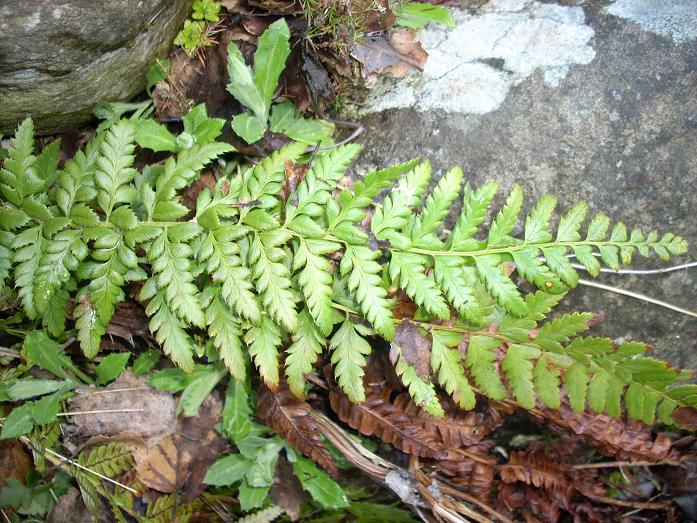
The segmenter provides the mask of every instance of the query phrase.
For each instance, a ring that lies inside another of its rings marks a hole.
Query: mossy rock
[[[165,56],[190,10],[192,0],[70,0],[59,2],[52,0],[37,0],[30,2],[4,2],[0,9],[0,132],[9,133],[27,116],[32,116],[40,133],[53,133],[73,128],[89,120],[94,104],[101,101],[117,101],[130,99],[144,88],[147,68],[156,58]]]

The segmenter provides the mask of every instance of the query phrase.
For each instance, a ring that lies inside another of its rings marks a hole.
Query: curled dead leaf
[[[203,479],[209,467],[226,447],[226,443],[215,430],[215,426],[220,420],[223,404],[216,394],[210,394],[204,401],[199,410],[199,415],[195,417],[179,416],[176,425],[176,431],[156,444],[143,449],[137,447],[133,452],[136,463],[137,478],[145,485],[160,492],[171,493],[181,491],[185,503],[193,501],[204,489]]]

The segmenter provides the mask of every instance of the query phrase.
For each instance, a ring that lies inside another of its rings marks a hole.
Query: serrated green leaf
[[[310,313],[323,335],[327,336],[331,333],[334,323],[334,317],[332,305],[332,287],[331,264],[323,255],[329,254],[338,250],[340,246],[336,243],[309,239],[298,243],[295,250],[293,270],[301,269],[298,278],[298,282],[305,298]]]
[[[475,407],[476,401],[473,391],[465,374],[462,366],[460,352],[456,349],[452,349],[447,346],[445,336],[437,331],[431,333],[432,338],[431,365],[433,372],[437,375],[439,383],[453,398],[460,407],[466,410],[470,410]]]
[[[347,282],[349,290],[355,293],[355,297],[361,306],[361,311],[379,334],[389,340],[394,336],[394,325],[392,321],[392,314],[389,303],[386,297],[387,293],[381,284],[381,279],[379,275],[381,271],[380,265],[373,260],[377,257],[377,253],[365,247],[347,247],[341,262],[341,271],[343,275],[349,273]]]
[[[540,355],[539,349],[525,345],[512,344],[509,347],[501,364],[503,370],[514,397],[525,409],[532,409],[535,405],[535,397],[533,389],[533,367],[532,360]]]
[[[268,386],[273,389],[277,387],[279,383],[279,353],[278,349],[281,344],[281,336],[279,327],[275,324],[273,320],[267,316],[263,316],[258,326],[251,326],[247,331],[245,335],[245,342],[247,343],[249,352],[254,361],[255,365],[259,371],[261,377]]]
[[[422,379],[419,375],[414,367],[409,364],[403,356],[401,348],[393,343],[392,348],[397,351],[398,358],[395,367],[395,371],[397,375],[408,390],[415,403],[433,416],[440,418],[444,417],[444,412],[439,400],[433,384]]]
[[[165,353],[171,358],[173,362],[186,372],[192,371],[194,367],[193,357],[194,351],[193,342],[185,330],[183,322],[177,317],[169,306],[163,292],[159,290],[146,307],[146,314],[150,317],[149,328],[155,335],[155,339],[162,347]]]
[[[552,247],[542,248],[542,252],[550,269],[567,285],[574,288],[578,283],[579,276],[567,256],[567,248],[564,246],[556,246]]]
[[[543,356],[537,362],[533,370],[533,377],[535,388],[540,399],[547,407],[555,409],[559,408],[561,404],[560,387],[560,371],[554,365]]]
[[[261,297],[264,308],[270,313],[277,322],[293,333],[298,326],[298,316],[295,306],[295,299],[290,289],[290,273],[287,267],[281,262],[285,256],[285,251],[272,245],[265,245],[260,234],[254,234],[252,238],[248,258],[257,291]]]
[[[550,195],[544,195],[538,201],[535,207],[526,218],[524,236],[526,243],[546,243],[552,240],[552,236],[549,230],[549,226],[551,218],[557,203],[557,199]]]
[[[223,301],[217,292],[206,309],[205,315],[209,333],[215,347],[219,350],[220,358],[235,379],[244,380],[246,376],[245,356],[242,350],[241,332],[238,324],[238,320]]]
[[[458,197],[461,184],[464,174],[461,168],[457,167],[448,171],[438,182],[432,192],[426,200],[422,211],[411,228],[411,238],[415,246],[420,247],[428,247],[433,245],[435,240],[433,235],[442,225],[445,218],[450,211],[452,202]]]
[[[297,332],[292,334],[292,343],[286,351],[285,373],[288,379],[288,385],[292,393],[299,397],[304,397],[305,375],[311,372],[315,362],[326,344],[326,340],[306,309],[299,313]]]
[[[501,259],[496,255],[483,255],[474,258],[477,271],[489,291],[492,295],[505,309],[518,316],[524,316],[527,309],[524,301],[517,287],[510,278],[499,265]]]
[[[465,356],[465,365],[470,371],[475,383],[482,393],[491,398],[496,400],[500,400],[506,398],[507,394],[500,377],[495,364],[496,358],[496,350],[501,346],[502,342],[496,338],[485,336],[477,335],[470,337]]]
[[[404,253],[397,251],[392,251],[390,260],[389,269],[390,278],[397,283],[416,303],[420,307],[439,318],[447,320],[450,316],[450,310],[433,278],[426,275],[425,271],[426,257],[418,254]]]
[[[587,369],[582,365],[578,363],[574,363],[566,372],[564,376],[564,381],[571,408],[576,412],[580,413],[584,411],[589,382]]]
[[[596,214],[588,225],[587,236],[586,241],[604,241],[610,224],[610,220],[605,214]]]
[[[567,342],[572,337],[588,329],[588,323],[595,316],[591,313],[569,313],[553,319],[542,325],[535,339],[536,343],[545,349],[557,352],[561,351],[561,344]]]
[[[356,328],[350,320],[346,319],[330,340],[329,347],[332,353],[331,362],[334,367],[334,376],[340,386],[352,402],[361,404],[365,399],[363,384],[364,368],[366,364],[365,356],[370,354],[371,348],[368,342],[356,332]]]
[[[508,197],[504,206],[499,212],[490,227],[487,241],[489,247],[512,244],[512,239],[510,235],[515,225],[522,206],[523,198],[523,192],[519,185],[514,185]]]
[[[471,322],[477,324],[482,321],[482,312],[476,299],[474,291],[474,272],[471,267],[464,267],[462,258],[446,256],[436,256],[434,260],[434,279],[449,301],[462,316]]]
[[[557,230],[557,241],[568,241],[572,242],[580,240],[581,236],[580,235],[579,230],[588,213],[588,205],[584,202],[577,204],[565,215],[561,218]]]

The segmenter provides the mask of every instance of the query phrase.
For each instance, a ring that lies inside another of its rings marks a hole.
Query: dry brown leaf
[[[217,184],[217,181],[214,175],[209,171],[205,171],[200,176],[200,177],[182,191],[181,202],[194,213],[196,208],[196,203],[199,195],[202,190],[209,189],[213,195]]]
[[[287,202],[304,178],[310,166],[293,162],[292,160],[285,160],[284,167],[284,177],[282,193],[283,201]],[[297,206],[299,202],[290,202]]]
[[[334,476],[338,476],[338,470],[334,461],[322,442],[314,419],[310,416],[311,406],[293,395],[285,382],[282,382],[274,393],[264,385],[260,385],[258,397],[258,416],[298,450],[312,459]]]
[[[452,449],[467,447],[479,442],[503,423],[504,419],[496,409],[487,406],[479,410],[464,411],[456,406],[448,396],[440,401],[445,411],[444,418],[435,418],[416,405],[409,394],[405,392],[397,396],[393,402],[394,406],[402,410],[408,415],[413,417],[415,422],[421,423],[424,427],[431,430],[440,440],[445,448]]]
[[[330,406],[343,422],[367,436],[376,436],[404,452],[415,456],[442,459],[447,458],[448,453],[432,431],[427,429],[420,423],[414,423],[414,418],[394,406],[389,400],[390,389],[384,389],[382,394],[371,394],[371,390],[366,387],[367,400],[360,404],[354,404],[349,399],[338,387],[333,387],[330,393]]]
[[[152,340],[153,338],[148,326],[148,319],[143,308],[139,304],[128,301],[117,304],[114,315],[107,327],[106,332],[109,336],[116,336],[128,342],[131,346],[135,346],[134,337],[139,337],[145,340]]]
[[[404,30],[391,32],[389,37],[389,41],[393,49],[402,56],[410,58],[413,62],[412,64],[400,60],[389,67],[384,71],[399,79],[415,69],[415,64],[419,64],[422,69],[428,58],[428,54],[417,40],[413,31]]]
[[[166,493],[181,491],[185,503],[191,502],[204,490],[203,479],[209,467],[225,449],[226,443],[217,433],[215,426],[220,420],[222,409],[222,403],[216,394],[209,394],[199,409],[199,415],[194,417],[180,416],[177,421],[176,431],[155,445],[145,449],[139,448],[133,449],[138,479],[149,488]]]
[[[607,455],[614,456],[620,459],[630,459],[656,461],[674,458],[677,454],[676,450],[672,448],[672,442],[668,434],[654,433],[650,427],[640,422],[630,419],[624,420],[613,418],[606,414],[595,414],[588,411],[581,413],[576,413],[570,407],[567,400],[563,399],[560,409],[550,409],[539,404],[537,408],[527,412],[551,429],[557,431],[571,431]]]
[[[53,510],[48,517],[48,523],[63,523],[67,522],[74,523],[95,523],[95,516],[86,508],[79,490],[74,487],[70,487],[67,492],[60,497]],[[104,521],[101,517],[98,521]],[[105,518],[108,515],[104,514]]]
[[[249,33],[257,37],[261,35],[269,26],[274,20],[269,17],[249,15],[251,16],[245,16],[241,23],[245,30]]]
[[[171,394],[150,387],[144,378],[133,376],[130,370],[126,370],[119,378],[107,386],[99,389],[88,387],[77,389],[77,395],[68,400],[69,412],[98,411],[91,414],[75,415],[70,417],[70,428],[81,436],[111,436],[126,432],[135,432],[144,438],[163,437],[173,432],[176,423],[175,412],[175,401]],[[124,410],[128,412],[99,412]],[[140,411],[133,413],[133,408]]]
[[[421,378],[425,381],[429,381],[431,372],[430,359],[432,345],[432,341],[430,336],[422,334],[416,324],[405,319],[397,326],[393,343],[401,349],[401,353],[407,363],[415,369]],[[394,350],[390,350],[390,360],[395,364],[398,356]]]
[[[300,518],[301,512],[301,507],[303,503],[310,500],[308,493],[304,491],[300,482],[293,472],[292,468],[286,458],[281,456],[277,463],[273,484],[270,490],[269,495],[274,504],[283,509],[291,521],[296,521]]]
[[[13,478],[25,483],[27,472],[31,464],[29,456],[20,442],[16,439],[0,441],[0,489],[6,485],[7,479]]]

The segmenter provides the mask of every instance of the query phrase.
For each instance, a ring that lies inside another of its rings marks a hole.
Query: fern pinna
[[[428,162],[413,161],[370,173],[350,187],[336,190],[360,147],[349,144],[309,156],[303,144],[291,143],[255,164],[219,179],[213,190],[201,189],[194,210],[182,204],[178,193],[198,178],[205,165],[234,149],[216,141],[224,121],[208,118],[200,105],[184,117],[184,131],[178,138],[154,121],[119,121],[101,133],[59,171],[57,143],[34,155],[31,120],[20,125],[0,172],[1,280],[12,279],[27,316],[41,322],[54,337],[62,335],[70,299],[78,338],[85,354],[93,358],[127,282],[143,281],[139,299],[146,304],[152,332],[171,360],[190,371],[198,354],[217,355],[234,377],[242,380],[250,357],[269,389],[279,386],[281,362],[289,388],[297,397],[305,394],[305,379],[322,353],[328,352],[337,383],[354,403],[364,401],[363,373],[373,334],[391,342],[395,369],[417,404],[433,415],[443,415],[435,385],[442,387],[464,410],[473,408],[477,393],[496,399],[511,398],[526,409],[540,405],[557,409],[567,399],[572,409],[621,414],[652,424],[656,415],[669,424],[675,407],[697,405],[697,386],[683,383],[691,375],[646,356],[645,344],[577,336],[589,328],[594,315],[574,312],[546,320],[548,314],[579,278],[569,258],[573,257],[595,276],[602,265],[615,269],[630,262],[635,253],[665,258],[687,252],[683,238],[631,230],[599,213],[581,234],[589,207],[578,203],[560,218],[555,232],[550,226],[557,201],[544,195],[525,218],[521,237],[515,234],[524,196],[516,185],[488,227],[483,227],[499,187],[493,183],[472,189],[458,167],[449,171],[427,192],[432,176]],[[135,144],[173,154],[163,162],[139,171],[133,167]],[[395,302],[408,300],[417,308],[404,324],[395,312]],[[444,220],[459,199],[463,207],[451,230],[444,229]],[[297,187],[289,187],[285,171],[306,171]],[[540,290],[525,295],[516,282],[525,279]],[[422,345],[419,353],[399,340],[409,339]],[[395,336],[397,329],[412,329],[414,336]]]

